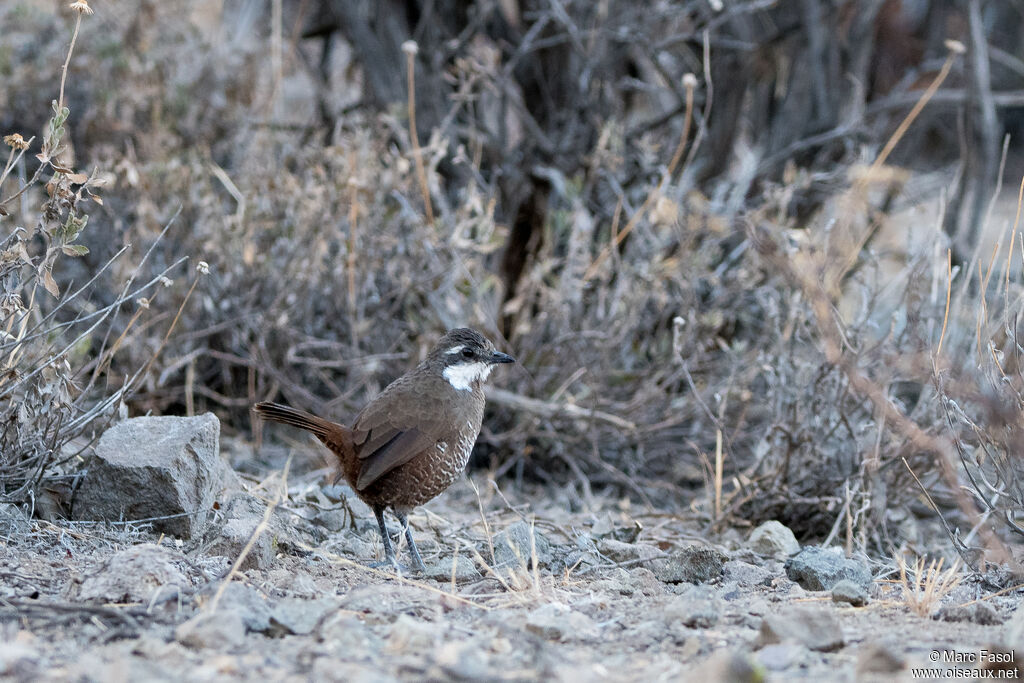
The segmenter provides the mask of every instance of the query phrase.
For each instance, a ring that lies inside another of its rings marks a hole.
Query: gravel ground
[[[909,607],[893,568],[804,549],[799,558],[827,564],[797,570],[780,524],[767,537],[735,528],[707,539],[697,520],[608,500],[590,500],[589,509],[570,511],[570,504],[549,493],[502,495],[480,474],[464,480],[410,518],[428,569],[426,575],[401,576],[367,567],[381,553],[372,516],[344,487],[326,485],[323,471],[291,479],[286,500],[274,495],[276,479],[243,482],[248,492],[222,504],[206,535],[187,543],[151,532],[146,526],[27,520],[11,507],[0,510],[0,672],[5,680],[113,681],[188,680],[731,680],[913,680],[918,667],[961,670],[1003,666],[985,659],[1016,658],[1009,646],[1022,644],[1022,618],[1015,611],[1021,593],[1007,577],[965,577],[929,609],[943,618],[918,617]],[[847,581],[831,590],[812,590],[806,573],[816,571],[828,582]]]

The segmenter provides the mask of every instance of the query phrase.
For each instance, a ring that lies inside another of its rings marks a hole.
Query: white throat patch
[[[479,381],[486,380],[494,366],[480,361],[471,363],[453,365],[445,368],[442,373],[443,377],[447,380],[454,389],[462,391],[471,390],[474,382]]]

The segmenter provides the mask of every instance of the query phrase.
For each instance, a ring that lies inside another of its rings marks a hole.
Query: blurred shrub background
[[[468,324],[482,328],[522,362],[496,382],[475,465],[502,477],[560,488],[580,507],[606,492],[677,510],[689,506],[709,524],[780,519],[804,535],[885,553],[895,543],[935,543],[915,522],[929,515],[922,489],[963,534],[953,544],[1004,553],[1024,497],[1018,469],[1024,443],[1024,387],[1019,360],[1021,234],[1015,221],[1024,117],[1024,10],[1011,0],[900,0],[779,2],[527,0],[190,0],[90,1],[68,69],[60,156],[21,194],[34,175],[78,14],[65,2],[10,0],[0,7],[0,133],[36,139],[0,184],[6,292],[22,304],[3,308],[6,408],[3,495],[12,500],[66,482],[91,441],[115,415],[218,413],[228,434],[253,438],[249,407],[258,400],[276,399],[344,421],[388,381],[411,367],[446,327]],[[56,253],[69,217],[89,216],[76,238],[89,253]],[[904,131],[898,128],[932,84],[938,88]],[[63,397],[32,412],[22,408],[40,392]],[[55,181],[71,194],[54,205]],[[57,296],[43,286],[51,265]]]

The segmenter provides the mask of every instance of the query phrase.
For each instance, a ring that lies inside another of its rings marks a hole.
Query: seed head
[[[88,15],[92,15],[94,11],[89,5],[87,0],[77,0],[70,4],[70,8],[82,14]]]
[[[28,148],[28,144],[19,133],[14,133],[8,135],[3,138],[3,142],[7,145],[16,150],[23,150]]]

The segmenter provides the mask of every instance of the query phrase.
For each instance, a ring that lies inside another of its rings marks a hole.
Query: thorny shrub
[[[64,81],[62,77],[59,100],[54,100],[36,153],[30,157],[39,163],[31,175],[22,180],[34,139],[12,132],[2,139],[9,151],[0,178],[0,225],[6,233],[0,245],[0,447],[0,501],[24,502],[35,496],[44,480],[58,488],[60,467],[77,456],[93,436],[96,419],[113,415],[131,382],[115,388],[104,384],[111,356],[123,340],[111,338],[109,321],[126,303],[154,288],[160,278],[133,288],[131,282],[104,303],[105,293],[97,292],[95,284],[110,263],[103,265],[84,283],[62,292],[54,273],[63,258],[85,257],[90,251],[81,241],[89,221],[88,207],[101,205],[96,174],[77,173],[70,163],[67,144],[71,111],[64,103]],[[70,60],[83,16],[92,13],[87,3],[80,0],[71,5],[76,15],[73,38],[66,57]],[[38,199],[42,195],[42,204],[36,212],[26,208],[29,198]],[[15,219],[34,220],[29,228]]]

